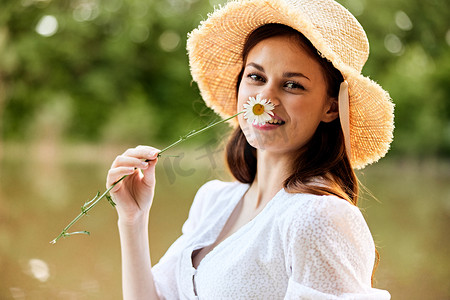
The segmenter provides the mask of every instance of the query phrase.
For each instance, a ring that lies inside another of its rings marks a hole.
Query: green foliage
[[[212,10],[212,5],[220,2],[201,0],[142,1],[134,0],[64,0],[60,1],[42,0],[3,0],[0,15],[0,138],[5,139],[21,139],[38,138],[46,130],[62,139],[69,140],[118,142],[142,144],[167,143],[193,128],[198,128],[217,118],[202,102],[196,86],[192,84],[185,47],[187,33],[197,26]],[[402,0],[340,0],[342,4],[355,14],[366,30],[371,44],[371,55],[363,72],[389,91],[396,105],[396,127],[393,151],[398,154],[450,156],[450,105],[448,99],[450,95],[450,32],[448,21],[449,2],[445,0],[410,1]],[[56,20],[57,28],[52,32],[51,20]],[[207,140],[208,136],[198,138]]]
[[[155,140],[156,133],[162,130],[160,126],[161,122],[157,112],[153,107],[154,99],[149,99],[149,96],[142,91],[133,91],[126,100],[112,107],[108,120],[103,124],[101,134],[104,138],[106,142],[110,142],[114,144],[119,144],[123,143],[132,145],[134,144],[138,144],[142,141]]]
[[[92,0],[64,1],[28,0],[18,1],[12,0],[2,5],[3,11],[0,20],[0,75],[8,93],[0,101],[5,104],[2,113],[3,136],[8,139],[15,138],[25,139],[35,134],[37,121],[44,108],[57,102],[61,106],[66,105],[65,125],[59,133],[69,139],[118,141],[122,138],[128,141],[146,143],[149,139],[172,140],[186,129],[186,123],[199,117],[192,104],[199,99],[197,90],[192,88],[185,48],[186,33],[200,21],[199,14],[186,15],[187,10],[204,11],[210,5],[181,1],[165,2],[150,2],[129,0],[99,1]],[[55,33],[47,36],[38,33],[38,26],[46,15],[56,18],[58,27]],[[59,127],[61,122],[55,114],[52,125]]]

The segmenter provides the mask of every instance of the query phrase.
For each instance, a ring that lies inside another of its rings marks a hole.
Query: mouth
[[[279,117],[275,115],[273,115],[271,119],[262,125],[254,125],[252,126],[260,130],[270,130],[275,129],[285,124],[285,121],[283,120]]]
[[[271,120],[267,121],[268,124],[275,125],[281,125],[285,124],[285,121],[280,117],[275,114],[273,114]]]
[[[284,121],[280,119],[278,119],[272,118],[271,120],[267,121],[268,124],[275,125],[281,125],[285,124],[285,121]]]

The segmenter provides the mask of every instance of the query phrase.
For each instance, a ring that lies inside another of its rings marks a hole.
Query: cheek
[[[288,106],[286,104],[285,107],[287,112],[291,112],[290,114],[292,118],[297,119],[297,121],[307,122],[310,121],[314,123],[322,118],[323,113],[324,109],[324,101],[319,97],[307,97],[309,98],[304,98],[297,101],[291,101]]]
[[[247,102],[249,99],[249,97],[255,97],[259,92],[259,88],[255,86],[250,85],[243,80],[240,84],[238,91],[238,108],[243,108],[243,104]]]
[[[253,147],[257,147],[257,139],[254,131],[250,124],[248,124],[246,120],[240,115],[238,116],[239,120],[239,125],[248,143]]]
[[[249,99],[249,95],[248,91],[244,88],[242,87],[242,83],[238,91],[238,98],[237,105],[238,111],[241,111],[243,108],[244,103]]]
[[[242,111],[244,107],[243,106],[244,102],[242,98],[243,97],[238,96],[237,103],[237,112]]]
[[[306,103],[296,105],[290,109],[290,120],[292,124],[292,130],[291,134],[298,136],[298,135],[308,138],[312,136],[316,130],[321,121],[322,114],[322,110],[319,106],[313,105],[306,105]]]

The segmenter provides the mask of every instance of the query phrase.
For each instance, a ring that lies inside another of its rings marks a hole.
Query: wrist
[[[124,217],[119,215],[118,222],[119,231],[120,230],[125,230],[130,229],[135,230],[139,228],[148,228],[149,218],[149,213],[142,213],[144,214],[135,215],[132,217]]]

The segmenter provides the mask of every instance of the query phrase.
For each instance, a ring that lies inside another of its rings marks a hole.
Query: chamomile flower
[[[243,105],[244,107],[243,112],[244,110],[244,119],[246,119],[249,124],[256,125],[263,125],[267,122],[272,119],[273,114],[272,110],[276,107],[268,99],[261,99],[261,95],[259,94],[255,97],[249,97],[249,100]]]

